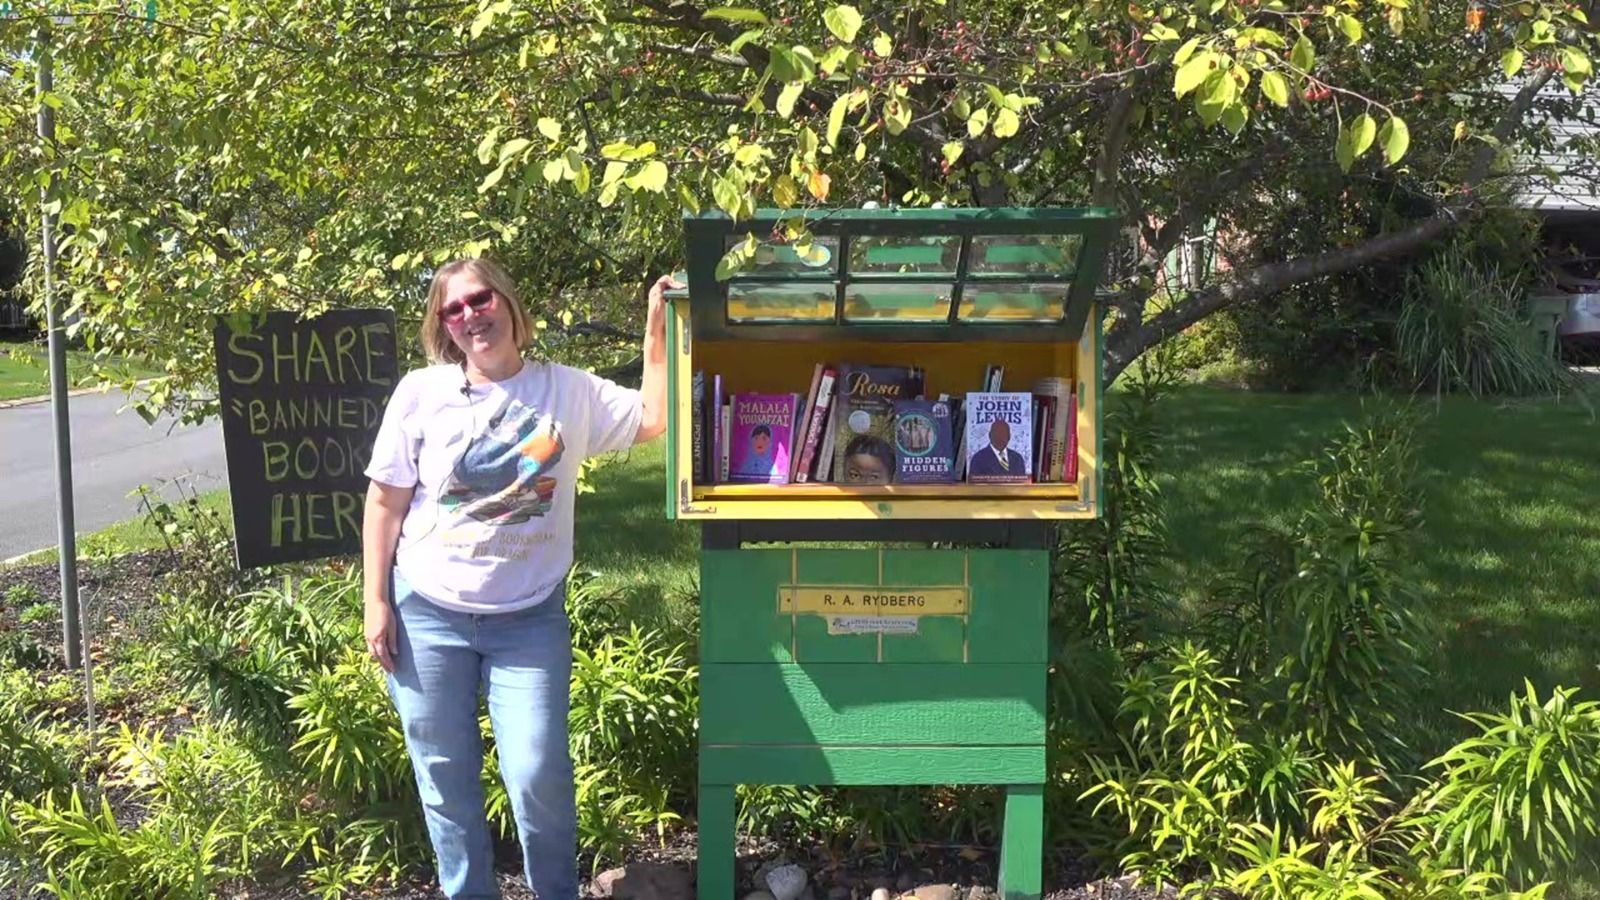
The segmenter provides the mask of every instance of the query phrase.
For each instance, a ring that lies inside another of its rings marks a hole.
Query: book
[[[899,400],[913,399],[922,393],[924,376],[921,368],[862,365],[845,365],[840,368],[838,397],[835,402],[836,428],[833,477],[835,482],[855,484],[885,484],[892,482],[895,469],[894,438],[894,403]]]
[[[824,433],[832,418],[828,415],[832,407],[832,400],[835,393],[835,369],[830,365],[825,365],[817,384],[816,397],[802,432],[801,445],[795,480],[801,484],[814,480],[823,480],[812,474],[818,471],[819,448],[824,442]]]
[[[719,483],[727,478],[723,465],[725,448],[724,435],[725,424],[723,415],[724,402],[722,376],[716,373],[713,377],[712,404],[708,412],[710,424],[709,432],[712,437],[712,452],[708,455],[706,479],[707,483]]]
[[[952,421],[949,402],[941,400],[903,400],[894,403],[895,423],[896,481],[903,483],[949,483],[953,481]]]
[[[1069,395],[1066,407],[1068,413],[1062,417],[1066,419],[1062,443],[1063,453],[1063,464],[1061,480],[1066,483],[1077,483],[1079,458],[1078,443],[1078,414],[1077,395],[1075,391]]]
[[[837,430],[838,418],[835,413],[838,407],[837,398],[837,382],[834,389],[835,399],[827,416],[822,439],[817,451],[814,480],[820,483],[830,482],[833,477],[834,452]]]
[[[706,437],[705,421],[706,407],[706,389],[705,374],[703,370],[696,370],[692,376],[692,413],[691,432],[693,463],[693,477],[698,482],[704,483],[708,481]]]
[[[1035,393],[1033,397],[1034,414],[1033,419],[1033,460],[1035,461],[1033,479],[1037,483],[1045,483],[1051,480],[1048,468],[1050,433],[1052,427],[1056,397]]]
[[[799,469],[805,438],[805,430],[809,425],[812,409],[816,402],[824,364],[818,362],[814,367],[810,385],[797,413],[793,446],[790,455],[789,481],[793,483],[799,481]]]
[[[718,411],[719,431],[718,464],[718,483],[727,483],[729,479],[730,468],[729,445],[728,438],[731,424],[730,415],[731,406],[726,403],[722,403]]]
[[[1065,474],[1067,451],[1068,431],[1075,428],[1075,410],[1073,386],[1068,379],[1055,377],[1041,379],[1036,382],[1033,389],[1035,394],[1044,395],[1054,398],[1051,421],[1045,453],[1038,457],[1041,481],[1060,482],[1069,480]]]
[[[729,482],[784,484],[789,482],[795,422],[800,401],[799,394],[773,394],[739,393],[732,396],[729,435]]]
[[[1031,480],[1033,441],[1033,395],[1026,392],[975,392],[967,394],[966,453],[968,483],[1027,483]]]

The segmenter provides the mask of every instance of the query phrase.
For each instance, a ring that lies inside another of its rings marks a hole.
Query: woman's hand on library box
[[[376,659],[385,672],[393,674],[395,666],[394,660],[398,647],[398,629],[393,607],[387,602],[376,602],[369,600],[364,603],[364,638],[369,653]]]

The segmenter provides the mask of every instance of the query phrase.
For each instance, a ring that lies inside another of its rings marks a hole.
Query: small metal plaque
[[[970,588],[963,586],[923,587],[786,585],[778,588],[778,611],[783,614],[815,614],[852,617],[913,617],[929,615],[966,615],[970,608]]]
[[[828,635],[872,634],[914,635],[918,633],[919,618],[915,616],[828,616]]]

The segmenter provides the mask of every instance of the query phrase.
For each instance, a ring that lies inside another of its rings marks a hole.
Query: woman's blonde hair
[[[444,300],[446,286],[452,277],[462,272],[472,273],[486,286],[494,291],[509,308],[512,325],[512,336],[519,352],[525,352],[531,341],[532,323],[519,298],[513,280],[502,267],[490,260],[481,258],[466,258],[452,261],[437,269],[428,290],[421,330],[421,341],[425,354],[432,363],[465,364],[465,354],[455,343],[438,315]]]

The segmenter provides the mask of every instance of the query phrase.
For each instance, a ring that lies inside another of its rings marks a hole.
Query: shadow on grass
[[[1440,641],[1430,661],[1433,676],[1420,698],[1419,751],[1431,752],[1465,734],[1464,723],[1447,712],[1499,708],[1526,677],[1545,695],[1556,684],[1580,687],[1586,697],[1600,697],[1600,567],[1600,424],[1581,403],[1548,401],[1480,401],[1447,397],[1442,404],[1420,403],[1419,466],[1423,479],[1425,525],[1417,549],[1417,574]],[[1341,433],[1342,423],[1361,416],[1362,399],[1351,396],[1261,394],[1195,388],[1180,391],[1167,407],[1171,438],[1162,461],[1177,575],[1186,602],[1198,603],[1233,559],[1252,524],[1289,525],[1317,492],[1311,477],[1292,470]]]

